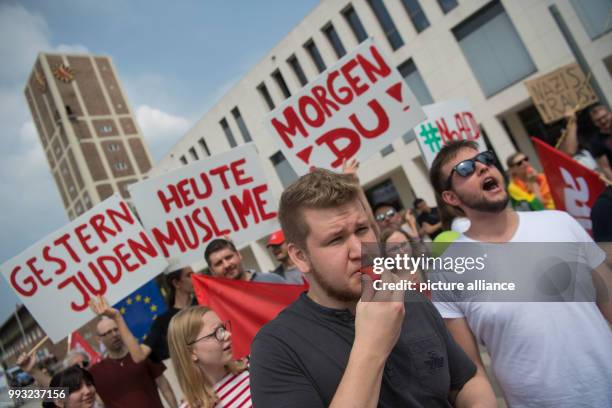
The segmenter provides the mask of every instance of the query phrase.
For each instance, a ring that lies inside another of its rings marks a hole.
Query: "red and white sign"
[[[355,158],[362,162],[411,129],[425,117],[418,102],[395,67],[383,55],[379,47],[371,39],[364,42],[304,87],[299,93],[288,99],[266,117],[265,124],[273,137],[279,144],[285,156],[298,174],[306,174],[312,166],[333,169],[341,168],[344,159]]]
[[[414,130],[421,151],[428,168],[430,168],[435,158],[443,146],[447,143],[454,140],[472,140],[478,143],[479,151],[483,151],[487,150],[486,144],[482,135],[477,121],[472,111],[468,101],[464,99],[458,100],[451,100],[423,106],[427,119],[416,126]]]
[[[580,164],[564,153],[558,150],[536,138],[532,139],[549,184],[556,209],[566,211],[576,219],[588,232],[592,235],[592,223],[590,217],[592,207],[597,198],[605,188],[605,185],[596,173]]]
[[[53,342],[58,341],[96,316],[89,308],[91,298],[98,295],[105,296],[112,305],[163,271],[167,266],[166,260],[142,227],[125,201],[116,194],[80,216],[64,227],[46,237],[22,253],[2,265],[0,270],[20,299]]]
[[[277,201],[272,195],[264,175],[254,144],[249,143],[219,155],[209,157],[160,176],[142,181],[129,186],[130,193],[141,220],[170,263],[170,269],[177,269],[203,260],[204,251],[209,241],[219,237],[230,236],[234,244],[238,246],[265,236],[278,227],[277,216]]]
[[[89,357],[89,365],[91,366],[98,363],[102,360],[101,356],[92,348],[86,340],[82,337],[78,331],[75,331],[70,337],[70,344],[69,346],[71,350],[77,350],[86,353]]]

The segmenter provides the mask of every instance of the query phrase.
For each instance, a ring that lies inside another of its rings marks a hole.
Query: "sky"
[[[0,264],[10,259],[68,222],[65,212],[22,92],[38,52],[67,52],[103,54],[112,57],[130,104],[155,160],[159,160],[229,89],[316,6],[320,0],[289,1],[285,0],[184,0],[173,2],[157,0],[26,0],[16,1],[0,0],[0,137],[3,143],[0,152],[0,226]],[[12,313],[18,300],[4,279],[0,277],[0,324]]]

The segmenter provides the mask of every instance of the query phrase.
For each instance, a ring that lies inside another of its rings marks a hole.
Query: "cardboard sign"
[[[312,166],[333,169],[340,168],[344,159],[355,158],[362,162],[408,131],[425,117],[418,102],[395,67],[385,58],[376,44],[371,39],[365,41],[351,53],[346,55],[303,88],[299,93],[288,99],[265,118],[265,125],[298,175],[306,174]]]
[[[249,143],[219,155],[213,156],[157,177],[149,179],[130,185],[129,190],[141,220],[169,261],[171,269],[177,269],[203,260],[205,249],[209,241],[219,237],[230,236],[236,246],[258,239],[279,227],[276,218],[277,203],[268,187],[254,144]]]
[[[1,272],[20,299],[53,342],[58,341],[96,316],[88,309],[91,298],[98,295],[105,296],[112,305],[166,269],[167,262],[142,227],[126,202],[116,194],[81,215],[63,228],[51,234],[19,255],[8,261],[0,267]]]
[[[552,72],[529,81],[524,81],[535,106],[544,122],[548,124],[563,118],[566,107],[578,107],[581,109],[589,105],[598,101],[597,97],[589,83],[586,82],[586,78],[580,67],[575,63],[571,63]]]
[[[532,139],[549,184],[556,209],[566,211],[576,219],[588,232],[592,235],[591,209],[595,201],[606,186],[595,172],[581,165],[569,156],[536,138]]]
[[[457,140],[472,140],[478,143],[479,152],[487,150],[486,144],[483,137],[478,124],[467,100],[451,100],[429,105],[422,106],[428,119],[417,125],[414,129],[420,150],[426,163],[428,168],[430,168],[434,159],[444,145],[450,141]]]

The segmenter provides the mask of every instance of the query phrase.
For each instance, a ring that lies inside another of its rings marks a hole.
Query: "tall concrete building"
[[[239,80],[158,163],[152,173],[162,172],[230,149],[251,140],[255,142],[273,192],[277,197],[296,176],[277,144],[263,126],[263,117],[367,38],[372,36],[405,80],[419,101],[424,104],[459,98],[468,99],[488,145],[504,165],[507,155],[522,149],[538,167],[537,158],[529,136],[538,136],[552,143],[565,123],[543,124],[523,82],[577,61],[598,85],[600,101],[612,101],[612,21],[608,18],[612,2],[607,0],[323,0]],[[413,132],[398,136],[396,140],[360,166],[360,179],[371,202],[387,201],[410,208],[415,197],[422,197],[431,205],[435,205],[434,195],[428,179],[428,170],[422,158]],[[267,270],[272,264],[263,239],[242,249],[243,258],[252,266]]]
[[[151,157],[118,78],[110,57],[86,55],[40,54],[33,68],[25,89],[25,96],[52,173],[69,219],[73,219],[118,190],[124,198],[129,199],[127,186],[143,178],[152,167]]]

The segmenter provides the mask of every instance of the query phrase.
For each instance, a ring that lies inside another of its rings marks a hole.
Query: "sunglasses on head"
[[[523,164],[524,163],[529,161],[529,158],[527,157],[523,157],[522,159],[518,161],[513,163],[512,165],[513,167],[517,167]]]
[[[396,213],[397,212],[393,209],[390,209],[383,213],[381,213],[375,216],[376,221],[382,222],[383,221],[386,219],[392,218]]]
[[[462,161],[453,167],[450,173],[446,183],[447,189],[451,189],[452,177],[455,172],[462,177],[467,177],[471,175],[475,172],[476,168],[476,162],[479,162],[487,166],[493,165],[495,163],[495,159],[494,154],[490,151],[486,151],[478,154],[472,158]]]

